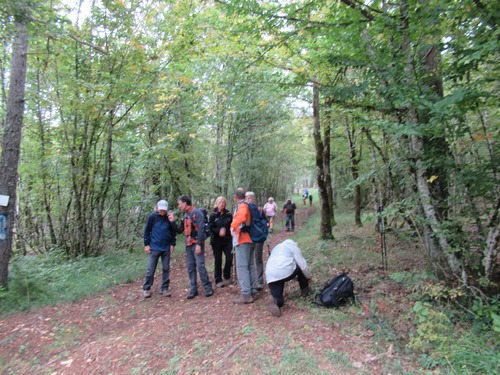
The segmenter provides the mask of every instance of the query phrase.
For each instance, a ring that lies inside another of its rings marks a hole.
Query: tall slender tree
[[[6,238],[0,239],[0,286],[8,288],[8,270],[13,241],[13,234],[15,222],[17,195],[18,168],[20,157],[20,150],[24,111],[26,76],[27,69],[28,37],[27,26],[29,22],[30,7],[28,2],[21,1],[10,8],[14,20],[15,32],[12,47],[12,54],[9,89],[7,101],[7,115],[5,130],[2,141],[0,165],[0,194],[9,196],[8,206],[0,206],[0,217],[4,221],[3,225],[7,227]]]

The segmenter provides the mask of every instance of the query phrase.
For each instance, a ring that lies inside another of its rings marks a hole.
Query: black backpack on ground
[[[317,305],[326,307],[330,308],[334,307],[338,307],[346,303],[350,298],[354,304],[355,300],[353,283],[346,273],[342,273],[331,280],[320,292],[316,294],[314,302]]]

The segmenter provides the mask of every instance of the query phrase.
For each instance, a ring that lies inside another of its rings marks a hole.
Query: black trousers
[[[308,285],[308,279],[304,275],[301,269],[297,266],[294,272],[288,277],[281,280],[275,281],[268,284],[270,292],[276,303],[280,309],[284,304],[284,299],[283,295],[284,287],[286,282],[292,280],[296,277],[298,278],[298,282],[301,290],[307,289]]]
[[[232,247],[232,241],[212,241],[211,244],[213,250],[214,260],[214,278],[216,284],[223,281],[222,277],[228,281],[231,277],[231,269],[233,260]],[[222,269],[223,259],[223,255],[225,256],[225,261],[224,266]]]

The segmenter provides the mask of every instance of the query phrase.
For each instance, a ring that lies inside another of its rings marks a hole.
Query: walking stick
[[[232,251],[233,257],[233,284],[236,283],[237,276],[236,271],[236,249],[233,245]]]

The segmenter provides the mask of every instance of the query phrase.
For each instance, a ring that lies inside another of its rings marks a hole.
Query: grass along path
[[[374,237],[369,228],[355,228],[347,222],[353,219],[348,216],[338,218],[340,223],[335,229],[336,241],[319,242],[317,236],[318,220],[317,203],[312,208],[299,205],[298,226],[294,234],[282,232],[279,221],[271,238],[272,246],[290,235],[297,240],[311,266],[314,280],[313,288],[317,290],[335,274],[343,269],[349,270],[357,292],[367,309],[359,305],[330,310],[313,306],[310,300],[300,300],[297,282],[287,283],[286,302],[281,318],[272,318],[267,311],[268,291],[264,290],[252,305],[238,306],[231,302],[240,292],[234,286],[216,290],[215,295],[209,298],[202,296],[189,301],[185,299],[188,283],[182,252],[178,248],[172,260],[171,280],[172,298],[161,298],[155,289],[152,299],[144,300],[141,293],[142,279],[110,288],[104,293],[72,303],[65,303],[7,317],[0,322],[0,368],[3,374],[277,374],[371,374],[420,372],[404,353],[405,326],[400,333],[387,323],[395,311],[405,314],[409,309],[399,302],[405,299],[404,290],[386,281],[378,266],[380,262]],[[207,251],[207,270],[213,270],[212,256]],[[146,257],[135,266],[145,270]],[[390,266],[401,263],[391,254]]]

